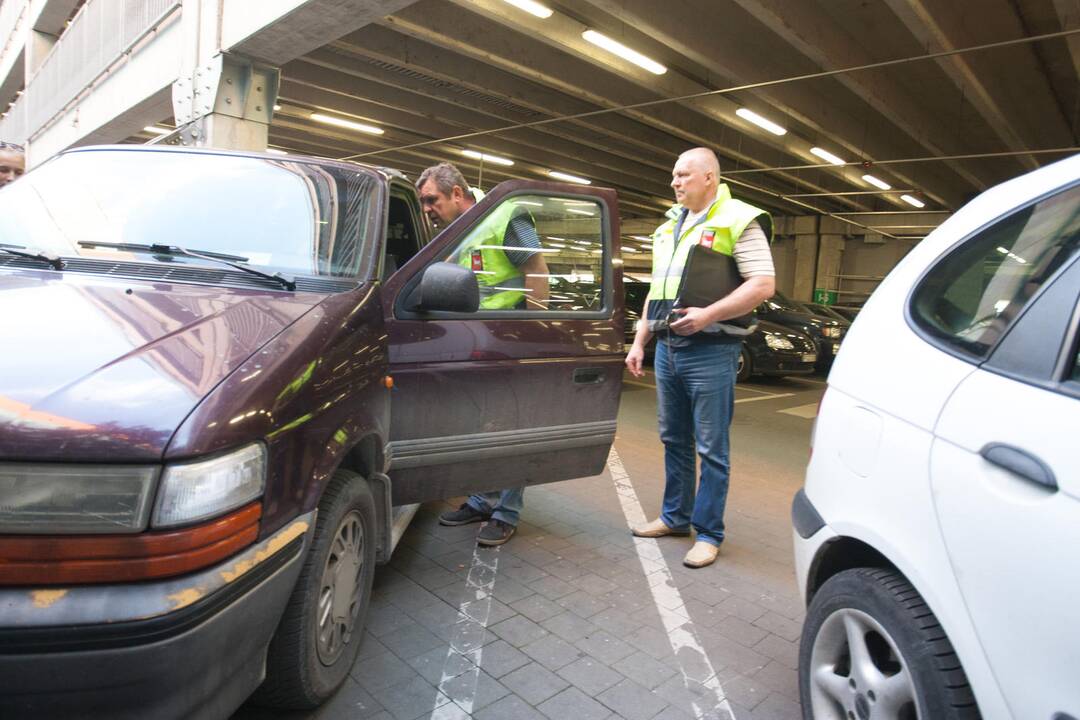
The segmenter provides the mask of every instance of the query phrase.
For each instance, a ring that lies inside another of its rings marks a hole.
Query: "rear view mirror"
[[[475,275],[471,269],[450,262],[438,262],[427,267],[423,272],[420,283],[411,292],[406,306],[409,311],[440,311],[474,313],[479,308],[479,286]]]

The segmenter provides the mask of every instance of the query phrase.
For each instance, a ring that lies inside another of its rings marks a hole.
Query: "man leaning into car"
[[[545,309],[549,290],[549,274],[533,219],[523,210],[505,202],[493,210],[470,235],[470,239],[451,260],[476,271],[481,293],[480,310]],[[454,526],[487,520],[476,538],[479,544],[491,546],[504,544],[515,532],[523,502],[524,486],[473,495],[456,510],[444,513],[439,517],[440,524]],[[444,228],[473,206],[482,195],[470,189],[462,173],[448,162],[424,169],[417,183],[423,209],[435,225]]]
[[[726,321],[743,316],[774,293],[775,273],[769,247],[771,220],[766,212],[731,197],[728,185],[719,183],[719,163],[714,152],[706,148],[695,148],[680,155],[674,167],[672,185],[677,203],[667,213],[668,220],[654,232],[652,281],[644,315],[625,363],[632,374],[641,378],[644,349],[654,334],[658,336],[655,365],[660,436],[665,448],[665,486],[661,516],[631,531],[637,536],[689,535],[691,527],[697,532],[696,541],[683,560],[686,566],[698,568],[714,563],[725,535],[723,518],[729,482],[729,428],[733,411],[734,391],[741,340],[748,329]],[[674,307],[684,266],[694,245],[733,257],[743,281],[732,292],[705,307]],[[695,498],[695,446],[701,457],[700,486]]]

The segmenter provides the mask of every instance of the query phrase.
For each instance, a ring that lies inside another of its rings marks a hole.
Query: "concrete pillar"
[[[791,219],[795,237],[795,249],[796,255],[794,276],[793,299],[800,300],[811,300],[815,285],[817,260],[819,246],[818,227],[818,216],[798,216]]]
[[[46,56],[56,43],[58,38],[52,34],[36,30],[31,30],[26,44],[24,66],[26,84],[37,71]]]
[[[838,277],[841,273],[842,263],[842,257],[846,240],[845,233],[851,228],[847,224],[830,217],[822,217],[819,224],[819,251],[816,266],[816,278],[815,289],[831,290],[835,291],[840,289],[840,282]],[[812,299],[812,296],[800,299]]]
[[[223,0],[184,0],[182,17],[184,41],[184,49],[180,74],[173,86],[173,107],[178,129],[163,142],[192,146],[250,150],[266,150],[268,129],[280,82],[280,74],[277,68],[257,63],[243,57],[223,52],[221,35]]]

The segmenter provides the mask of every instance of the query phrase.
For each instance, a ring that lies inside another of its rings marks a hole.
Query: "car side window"
[[[603,305],[603,253],[607,251],[604,246],[602,204],[578,196],[513,195],[492,208],[442,259],[471,269],[476,275],[480,291],[480,312],[499,312],[520,310],[561,312],[601,310]]]
[[[942,260],[926,274],[913,295],[911,315],[916,325],[931,337],[949,348],[975,358],[984,358],[1047,279],[1052,276],[1080,245],[1080,188],[1078,184],[1023,208],[978,233]]]

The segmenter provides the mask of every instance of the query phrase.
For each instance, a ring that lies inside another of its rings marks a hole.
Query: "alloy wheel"
[[[925,716],[919,711],[913,677],[893,638],[873,617],[859,610],[844,608],[835,611],[825,619],[813,641],[809,675],[813,716],[818,720],[919,720]]]

